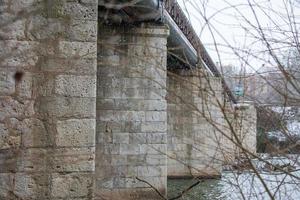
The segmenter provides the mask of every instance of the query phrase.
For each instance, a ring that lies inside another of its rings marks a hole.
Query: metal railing
[[[163,0],[164,9],[166,10],[189,41],[196,51],[197,51],[198,55],[201,59],[214,75],[221,78],[223,87],[227,94],[231,101],[232,100],[236,104],[236,100],[234,96],[219,71],[215,64],[212,60],[199,38],[188,19],[179,5],[176,0]]]

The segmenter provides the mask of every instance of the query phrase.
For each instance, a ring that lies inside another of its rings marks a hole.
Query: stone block
[[[61,56],[63,58],[73,58],[92,59],[96,59],[97,55],[97,44],[96,46],[95,42],[74,42],[64,41],[60,41],[59,44],[59,56]]]
[[[49,134],[46,128],[46,122],[44,122],[38,119],[32,118],[28,118],[30,119],[25,119],[20,122],[16,122],[19,124],[18,128],[22,133],[22,145],[25,147],[45,147],[50,145],[53,143],[53,139],[51,135],[52,134]]]
[[[141,127],[143,122],[137,121],[127,121],[126,123],[125,121],[123,128],[122,126],[122,130],[123,132],[136,133],[141,133]]]
[[[144,105],[144,110],[147,111],[165,111],[167,108],[167,104],[165,100],[161,99],[159,100],[145,100],[141,103]]]
[[[48,192],[47,183],[48,179],[47,175],[39,174],[35,174],[15,173],[1,173],[0,176],[0,199],[44,199],[48,197],[47,190]]]
[[[146,158],[146,163],[150,165],[165,166],[167,166],[167,156],[163,155],[147,155]]]
[[[143,111],[120,111],[104,110],[106,111],[101,111],[101,115],[98,118],[99,120],[104,121],[123,121],[138,122],[145,121],[145,112]]]
[[[136,175],[140,176],[144,176],[146,175],[150,177],[157,176],[157,177],[160,176],[167,175],[164,172],[164,171],[163,167],[153,166],[138,166],[138,174]]]
[[[15,87],[14,72],[5,71],[1,71],[0,74],[0,95],[12,95],[15,91]]]
[[[130,138],[129,133],[113,133],[113,143],[120,143],[129,144],[129,140]]]
[[[147,133],[130,133],[129,138],[129,144],[135,145],[140,144],[147,144]]]
[[[56,40],[63,37],[65,41],[84,42],[95,42],[97,33],[97,24],[95,21],[83,20],[68,19],[50,18],[43,17],[39,15],[33,15],[26,21],[27,25],[27,29],[22,30],[25,32],[28,39],[33,40]]]
[[[0,58],[1,56],[0,66],[8,67],[27,68],[34,67],[37,63],[39,58],[38,55],[39,50],[41,50],[38,43],[33,41],[21,41],[7,40],[3,40],[5,41],[0,41],[0,46],[3,47],[7,47],[4,49],[0,49]]]
[[[66,74],[68,73],[82,75],[95,75],[97,70],[97,64],[95,60],[96,59],[84,59],[81,57],[72,59],[68,59],[53,57],[54,58],[49,57],[46,59],[41,61],[41,69],[46,72],[58,73],[62,73]]]
[[[8,127],[4,124],[1,123],[0,126],[0,150],[14,148],[19,148],[21,144],[21,134],[17,132],[11,130],[11,129],[8,125]]]
[[[166,132],[167,130],[167,123],[165,122],[146,122],[142,123],[141,129],[143,129],[140,131],[145,132]]]
[[[105,75],[108,77],[112,77],[116,76],[117,77],[121,77],[122,74],[123,76],[125,71],[121,69],[116,69],[120,64],[124,64],[126,63],[122,63],[121,56],[119,55],[115,55],[116,48],[112,47],[112,45],[107,45],[106,48],[111,52],[110,55],[104,55],[101,51],[102,49],[100,48],[98,52],[98,73],[101,74]],[[108,53],[104,53],[107,54],[110,54]],[[125,70],[127,70],[126,68]],[[118,71],[119,70],[121,71]]]
[[[32,98],[33,90],[33,74],[29,72],[25,73],[24,73],[20,81],[21,82],[17,82],[16,87],[16,92],[19,97],[30,98]]]
[[[112,155],[111,158],[111,165],[114,166],[124,166],[128,164],[127,161],[127,155]]]
[[[167,134],[165,133],[147,133],[147,143],[150,144],[166,144],[167,142]]]
[[[93,184],[92,177],[89,176],[89,174],[77,173],[72,173],[64,175],[60,174],[53,174],[52,177],[51,183],[52,185],[51,196],[55,198],[70,198],[87,197],[92,195],[91,192],[92,192]]]
[[[68,34],[68,38],[72,41],[81,41],[96,42],[97,40],[97,22],[93,21],[85,20],[71,20],[70,29],[69,27]]]
[[[25,20],[23,19],[18,19],[16,20],[13,14],[9,13],[6,13],[2,12],[0,16],[0,38],[4,40],[24,40],[25,38]],[[1,7],[0,9],[1,11]]]
[[[93,4],[73,2],[67,2],[69,3],[65,3],[60,9],[58,14],[66,17],[72,19],[87,20],[96,21],[97,19],[97,13],[98,9],[97,4]]]
[[[140,154],[140,147],[139,145],[125,144],[120,144],[120,155],[136,155]]]
[[[11,189],[12,191],[12,185],[11,187],[12,183],[12,174],[8,173],[0,173],[0,199],[8,199],[10,194]]]
[[[146,118],[145,116],[146,121],[150,121],[163,122],[167,120],[167,114],[166,112],[156,111],[147,111],[146,114]]]
[[[65,147],[94,146],[95,144],[95,120],[93,119],[68,119],[70,120],[58,121],[57,124],[56,146]]]
[[[9,0],[4,0],[1,2],[2,4],[1,6],[4,12],[5,11],[12,13],[16,15],[16,14],[20,14],[28,12],[31,13],[29,12],[37,11],[40,7],[37,6],[39,5],[38,3],[42,1],[40,0],[22,0],[10,2]]]
[[[146,156],[142,154],[140,155],[127,155],[127,159],[128,163],[129,163],[134,166],[143,165],[145,165],[146,161],[146,159],[148,156],[147,154]]]
[[[47,150],[39,148],[31,148],[26,150],[20,151],[20,152],[17,158],[17,167],[19,172],[35,172],[33,173],[40,172],[44,172],[48,171],[49,163],[49,159],[51,155],[47,152]]]
[[[9,96],[7,97],[0,97],[0,121],[2,121],[9,118],[22,118],[33,116],[35,113],[34,108],[34,104],[35,102],[30,100],[20,101],[16,100]]]
[[[53,170],[59,172],[86,172],[91,171],[92,173],[95,169],[95,148],[93,147],[89,147],[85,148],[61,148],[54,150],[53,155],[51,162],[53,163]]]
[[[104,147],[103,146],[104,150],[103,154],[108,155],[123,155],[121,154],[120,153],[120,145],[122,144],[102,144]]]
[[[24,31],[27,40],[48,40],[48,41],[52,40],[56,40],[59,38],[63,37],[67,38],[67,28],[68,24],[69,24],[67,20],[63,20],[46,18],[46,16],[42,16],[37,14],[32,14],[34,15],[30,15],[26,21],[26,28]],[[57,45],[53,42],[53,46]],[[42,9],[40,12],[43,13]]]
[[[1,150],[0,159],[0,174],[3,173],[16,172],[17,170],[17,162],[18,156],[20,152],[19,150],[15,149],[16,150],[10,149],[3,149],[5,150]]]
[[[39,99],[40,100],[36,103],[35,108],[39,114],[40,115],[46,118],[50,116],[55,116],[59,118],[61,117],[66,118],[95,118],[96,106],[96,100],[95,98],[91,98],[63,97],[43,97]]]
[[[96,187],[98,188],[113,189],[114,187],[114,182],[113,178],[106,178],[104,179],[97,179],[96,183]]]
[[[125,122],[119,122],[109,121],[105,121],[97,120],[96,127],[97,133],[97,137],[101,135],[102,134],[106,134],[114,132],[115,133],[128,132],[126,131],[122,131],[124,130]],[[98,139],[97,140],[98,142]]]
[[[139,145],[140,147],[140,153],[143,154],[147,154],[162,155],[166,155],[167,151],[167,145],[165,144],[143,144]]]
[[[15,185],[13,190],[14,194],[18,197],[26,198],[35,197],[37,196],[36,190],[38,189],[38,186],[32,176],[25,174],[23,174],[17,173],[15,179]]]
[[[35,96],[40,96],[49,97],[54,95],[55,79],[55,75],[48,73],[46,74],[45,72],[44,74],[40,73],[39,74],[35,74],[33,80],[33,92]]]

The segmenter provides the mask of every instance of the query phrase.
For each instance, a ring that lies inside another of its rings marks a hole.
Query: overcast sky
[[[257,39],[258,33],[251,24],[257,27],[257,23],[251,8],[246,0],[177,0],[186,12],[194,27],[212,58],[216,62],[221,62],[223,66],[231,64],[237,66],[241,66],[249,71],[253,70],[267,70],[272,65],[273,61],[269,54],[265,52],[267,46]],[[268,38],[274,38],[280,42],[274,42],[272,47],[281,48],[277,53],[287,51],[287,48],[283,48],[285,41],[291,40],[289,37],[290,27],[287,21],[285,5],[286,0],[256,0],[255,2],[261,7],[256,6],[252,7],[257,14],[257,18]],[[296,16],[296,22],[299,23],[299,19],[300,11],[299,7],[294,6],[288,9],[293,10]],[[218,56],[214,42],[216,41],[219,54]],[[258,57],[248,56],[248,51]],[[205,22],[204,17],[209,21],[209,27]],[[234,54],[239,52],[239,57]],[[234,50],[231,48],[237,48],[238,50]],[[247,66],[247,63],[252,66]]]

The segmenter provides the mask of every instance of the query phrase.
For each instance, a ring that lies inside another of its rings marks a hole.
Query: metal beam
[[[188,65],[186,66],[196,67],[200,62],[204,63],[204,67],[215,76],[221,78],[222,80],[223,87],[231,101],[236,102],[235,98],[222,76],[203,45],[195,31],[176,0],[125,0],[99,0],[99,5],[107,10],[112,12],[99,12],[101,17],[114,23],[131,23],[147,21],[158,21],[162,20],[170,27],[170,35],[168,39],[169,52],[182,61]]]

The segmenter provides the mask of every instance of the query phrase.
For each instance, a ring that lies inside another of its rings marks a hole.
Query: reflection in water
[[[184,195],[181,199],[192,200],[205,200],[222,199],[222,193],[220,189],[220,180],[214,179],[209,179],[207,180],[203,180],[200,184],[196,186]],[[175,180],[168,180],[168,198],[171,198],[176,196],[181,193],[184,189],[188,188],[191,185],[197,181],[190,179],[177,179]]]

